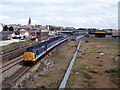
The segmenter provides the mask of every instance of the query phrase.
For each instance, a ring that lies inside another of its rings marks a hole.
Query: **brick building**
[[[112,30],[112,38],[119,38],[120,40],[120,30]]]
[[[1,32],[0,33],[0,38],[3,40],[10,40],[12,37],[13,31],[3,31]]]

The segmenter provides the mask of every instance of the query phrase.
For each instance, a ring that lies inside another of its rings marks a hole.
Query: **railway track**
[[[3,80],[0,84],[1,87],[2,85],[2,88],[11,88],[13,84],[23,76],[27,71],[33,67],[38,63],[41,61],[39,61],[33,66],[31,66],[27,67],[29,66],[24,66],[20,68],[20,69],[16,71],[11,75]],[[51,46],[51,48],[47,48],[49,49],[46,51],[48,51],[52,48],[56,46],[62,42],[63,42],[68,39],[64,39],[66,40],[61,40],[61,41],[56,43],[55,45]],[[4,72],[10,68],[12,67],[10,66],[11,67],[9,67],[0,73],[0,74]],[[10,64],[9,62],[8,65],[4,65],[3,67],[9,66]],[[18,61],[19,64],[22,60],[21,58],[21,61]],[[13,66],[17,64],[17,63],[13,65],[12,66]],[[14,61],[13,60],[13,62],[14,62]],[[12,62],[11,61],[11,63],[12,63]],[[2,67],[1,66],[1,68],[2,68]]]
[[[28,45],[24,45],[23,47],[15,49],[9,50],[10,51],[3,54],[0,54],[0,58],[3,60],[10,60],[23,54],[26,48],[30,47],[31,46],[36,45],[42,42],[43,41],[39,42],[35,42],[31,43]],[[48,39],[46,40],[42,40],[45,41],[50,40]]]
[[[11,75],[5,78],[4,80],[2,80],[2,82],[0,82],[0,86],[2,86],[3,88],[8,88],[10,84],[11,85],[10,83],[12,83],[15,82],[17,78],[14,78],[17,77],[17,76],[14,76],[17,74],[18,76],[25,72],[24,71],[26,70],[26,68],[29,68],[27,67],[25,68],[25,66],[21,67],[19,70],[16,71]],[[15,60],[7,64],[6,64],[0,68],[1,70],[0,70],[1,72],[0,73],[2,75],[4,72],[7,72],[9,69],[12,69],[13,67],[23,62],[23,58],[22,58],[23,56],[20,57],[18,58],[17,58],[17,60]],[[15,79],[12,82],[11,79]],[[4,84],[4,87],[3,87]],[[24,69],[25,69],[25,70]],[[21,74],[20,74],[21,73]]]
[[[1,70],[0,74],[6,71],[14,66],[18,64],[22,61],[23,57],[23,55],[19,57],[8,63],[1,67],[0,68],[0,72]]]
[[[3,51],[2,54],[6,54],[10,52],[15,51],[21,48],[27,47],[28,45],[28,44],[26,44],[22,45],[23,46],[13,48],[6,51]],[[31,44],[30,42],[29,45],[34,44],[38,42],[33,41]]]
[[[1,70],[0,74],[4,73],[5,72],[15,66],[22,62],[22,61],[23,60],[19,61],[16,63],[8,67]]]
[[[9,88],[19,79],[32,67],[28,67],[24,66],[22,67],[14,73],[1,82],[0,84],[2,87],[3,88]]]
[[[2,60],[7,60],[5,59],[9,60],[17,56],[14,56],[19,53],[21,50],[21,53],[24,52],[24,48],[21,48],[23,49],[16,50],[6,54],[2,55],[1,56]],[[12,58],[11,56],[12,54]],[[18,52],[18,53],[17,54],[17,52]]]
[[[1,54],[0,58],[2,58],[2,60],[10,60],[14,58],[23,54],[26,48],[30,47],[31,46],[35,45],[39,43],[42,43],[40,42],[36,42],[32,43],[26,46],[26,45],[23,47],[18,49],[12,50],[4,54]]]

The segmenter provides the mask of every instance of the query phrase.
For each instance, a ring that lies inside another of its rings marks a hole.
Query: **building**
[[[117,38],[118,39],[119,38],[120,40],[120,30],[112,30],[112,38]]]
[[[90,32],[89,33],[89,37],[98,38],[111,38],[112,34],[113,33],[108,33],[104,31],[100,30],[96,30],[98,31]]]
[[[73,27],[65,27],[64,30],[68,30],[66,31],[71,30],[75,30],[75,28]]]
[[[3,31],[3,26],[4,25],[0,24],[0,32]]]
[[[37,41],[41,41],[49,38],[48,37],[49,30],[45,29],[47,30],[41,29],[43,30],[39,29],[34,29],[36,28],[32,29],[31,30],[31,35],[36,38],[39,40]]]
[[[49,24],[48,26],[36,25],[31,25],[31,19],[29,16],[28,24],[26,25],[17,24],[13,24],[7,25],[8,27],[13,26],[14,30],[15,28],[14,33],[12,31],[12,33],[8,31],[4,32],[1,32],[1,37],[4,39],[9,39],[13,38],[18,39],[18,37],[23,39],[26,38],[32,39],[35,38],[33,39],[38,38],[39,41],[44,40],[48,38],[49,28]],[[1,25],[0,27],[1,29]]]
[[[28,25],[31,25],[31,18],[29,16]]]
[[[2,38],[2,40],[10,40],[12,37],[13,31],[1,31],[0,34],[0,38]]]
[[[48,39],[48,36],[49,30],[41,30],[41,33],[40,37],[41,35],[40,40],[44,40]]]
[[[102,29],[102,31],[104,31],[108,33],[112,33],[112,30],[114,29]]]

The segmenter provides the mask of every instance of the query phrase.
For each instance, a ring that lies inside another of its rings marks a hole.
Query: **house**
[[[39,41],[47,39],[48,37],[49,30],[45,29],[39,30],[41,29],[33,28],[35,29],[31,29],[31,33],[32,37],[39,39],[37,40]]]
[[[3,31],[3,26],[4,25],[0,24],[0,32]]]
[[[48,37],[49,30],[41,30],[38,32],[36,32],[36,37],[38,40],[39,41],[45,40],[49,38]]]
[[[112,30],[112,38],[120,39],[120,30]]]
[[[114,29],[102,29],[102,31],[104,31],[108,33],[112,33],[112,30]]]
[[[1,31],[0,34],[0,38],[1,36],[2,40],[8,40],[12,39],[12,37],[13,31]]]
[[[48,38],[48,36],[49,30],[41,30],[41,40],[49,39]]]

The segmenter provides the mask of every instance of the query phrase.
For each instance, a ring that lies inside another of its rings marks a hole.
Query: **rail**
[[[41,43],[42,42],[35,42],[33,43],[28,44],[30,45],[25,45],[22,47],[17,49],[9,50],[9,52],[5,53],[0,55],[1,60],[10,60],[15,58],[23,54],[26,48],[27,48],[34,45]]]
[[[82,37],[86,36],[84,35],[80,35],[82,36],[78,36],[76,39],[76,41]]]
[[[56,42],[45,51],[44,51],[39,55],[37,56],[35,60],[36,60],[43,55],[48,51],[56,46],[61,43],[69,39],[71,37],[66,37],[68,38],[64,38],[62,41],[62,38],[60,42],[60,40]]]
[[[18,61],[23,58],[23,55],[19,57],[15,59],[13,59],[15,60],[8,63],[1,67],[0,68],[1,69],[8,66],[8,65],[13,64],[13,63]]]
[[[20,80],[20,76],[21,77],[32,67],[23,67],[21,68],[14,73],[6,79],[1,82],[2,88],[10,88],[19,78]]]
[[[21,60],[17,62],[11,66],[7,68],[1,70],[0,74],[1,74],[7,71],[15,66],[23,61],[24,60]]]
[[[0,85],[2,85],[2,88],[10,88],[17,80],[20,79],[29,69],[33,67],[23,67],[16,71],[17,71],[1,82]],[[52,46],[50,47],[47,50],[41,54],[45,53],[46,52],[48,51],[59,44],[69,39],[70,37],[66,37],[67,38],[61,39],[55,42],[55,43],[54,42]],[[11,63],[8,63],[8,65],[6,64],[5,66],[1,67],[2,68],[6,67],[7,66],[10,65],[12,62]],[[10,69],[11,67],[8,67],[7,69]],[[4,71],[1,72],[2,74]],[[5,70],[6,71],[6,69]],[[14,62],[14,61],[13,62]]]
[[[60,83],[59,90],[64,89],[66,84],[71,71],[73,65],[78,51],[81,43],[82,41],[81,39],[80,41],[77,48],[76,52],[75,52],[73,57],[67,70],[67,72],[66,72],[61,84]]]

